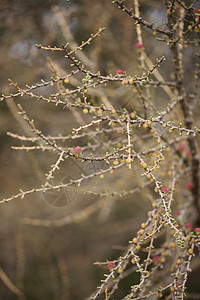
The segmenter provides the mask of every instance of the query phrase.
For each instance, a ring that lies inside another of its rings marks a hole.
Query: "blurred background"
[[[35,194],[1,205],[0,216],[1,220],[0,237],[0,299],[46,299],[50,300],[85,299],[95,290],[108,267],[94,265],[95,262],[115,259],[123,252],[143,221],[151,205],[147,199],[154,193],[145,189],[142,193],[120,198],[103,198],[103,202],[96,195],[82,195],[77,188],[64,189],[60,194],[53,193],[42,195]],[[138,56],[134,45],[138,42],[133,22],[109,1],[72,0],[68,2],[61,0],[54,1],[46,0],[0,0],[0,90],[4,95],[17,92],[9,86],[8,77],[20,86],[31,85],[50,79],[52,72],[51,64],[61,76],[70,74],[70,65],[62,53],[45,52],[36,48],[35,44],[49,45],[58,47],[69,42],[73,47],[88,39],[91,33],[96,33],[100,27],[107,27],[101,36],[93,40],[90,46],[86,46],[79,57],[92,72],[99,70],[104,74],[114,74],[119,69],[126,70],[128,75],[141,74],[138,64]],[[51,105],[26,97],[18,97],[0,103],[0,199],[19,193],[20,188],[25,191],[40,186],[45,182],[45,174],[58,157],[52,153],[38,151],[28,152],[11,149],[11,146],[20,146],[26,143],[10,136],[9,132],[21,135],[32,136],[26,123],[17,113],[17,103],[21,103],[27,112],[29,117],[35,119],[35,125],[46,135],[57,136],[58,134],[67,135],[78,125],[76,118],[69,110]],[[106,96],[115,108],[124,107],[132,111],[142,111],[142,107],[133,91],[127,93],[119,83],[91,91],[91,99],[98,106]],[[110,175],[106,181],[96,179],[83,184],[84,189],[119,191],[137,186],[137,179],[133,172],[116,172],[115,178]],[[106,166],[102,164],[85,164],[81,166],[75,160],[68,160],[57,174],[54,183],[67,182],[71,179],[79,178],[80,171],[89,174]],[[165,8],[160,1],[144,1],[140,1],[142,15],[149,21],[154,21],[160,25],[166,20]],[[163,44],[155,43],[155,37],[146,29],[143,33],[145,50],[153,62],[163,55],[170,59],[169,49]],[[158,110],[164,108],[169,99],[161,89],[151,89],[151,95]],[[121,299],[135,278],[128,278],[123,282],[116,299]],[[173,80],[171,66],[165,62],[160,72],[168,80]],[[193,48],[189,47],[185,56],[186,72],[191,66]],[[105,150],[110,137],[100,136],[99,141],[103,149],[96,149],[96,155]],[[74,147],[87,145],[88,140],[80,139],[76,145],[76,141],[68,141],[66,146]],[[80,83],[80,77],[70,79],[70,89]],[[40,88],[39,93],[48,96],[54,88]],[[188,284],[195,292],[197,275]],[[192,87],[192,81],[188,78],[188,89]],[[43,223],[39,221],[31,222],[31,219],[44,221]],[[10,281],[19,289],[17,291]],[[87,116],[82,117],[87,122]],[[23,290],[23,296],[18,292]]]

